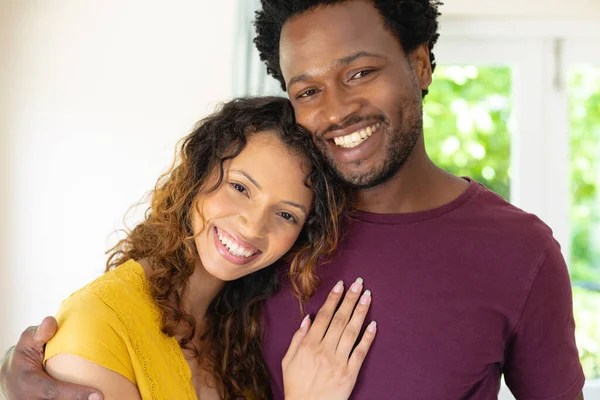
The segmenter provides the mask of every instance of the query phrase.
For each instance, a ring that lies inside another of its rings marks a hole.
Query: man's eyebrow
[[[332,63],[334,66],[345,65],[349,64],[354,61],[362,57],[372,57],[382,59],[385,57],[379,54],[366,51],[359,51],[343,58],[336,60]],[[286,86],[290,87],[295,84],[304,81],[309,80],[313,77],[308,74],[304,74],[293,77]]]
[[[385,56],[379,54],[365,51],[359,51],[355,53],[346,57],[344,57],[335,61],[334,63],[338,65],[346,65],[362,57],[371,57],[383,59],[384,57]]]
[[[290,201],[285,200],[281,202],[283,203],[294,207],[295,207],[299,209],[305,213],[303,214],[307,214],[307,210],[306,209],[303,205]]]
[[[236,172],[241,174],[244,176],[251,182],[259,189],[262,189],[258,182],[248,174],[245,172],[241,170],[229,170],[232,172]]]
[[[292,78],[288,84],[287,83],[288,88],[297,83],[308,80],[312,78],[311,75],[305,74],[303,74]]]

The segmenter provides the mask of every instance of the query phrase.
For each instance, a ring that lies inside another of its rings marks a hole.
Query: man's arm
[[[9,350],[0,369],[0,385],[3,393],[9,400],[42,399],[65,400],[85,399],[94,400],[102,400],[104,395],[96,390],[79,385],[59,381],[51,377],[43,370],[44,345],[54,336],[57,330],[57,322],[53,317],[47,317],[39,327],[30,327],[23,332],[16,346]]]
[[[505,381],[515,398],[540,398],[581,399],[585,380],[575,340],[575,330],[570,277],[558,244],[553,240],[533,280],[521,311],[519,321],[513,329],[507,342],[504,370]]]

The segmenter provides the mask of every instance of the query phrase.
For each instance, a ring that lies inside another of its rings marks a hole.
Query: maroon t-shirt
[[[378,333],[360,373],[352,399],[495,399],[498,395],[501,373],[505,376],[508,385],[518,399],[557,399],[573,400],[582,390],[584,379],[575,343],[570,280],[558,243],[553,239],[551,230],[535,216],[514,207],[478,183],[471,181],[469,187],[459,198],[437,209],[418,213],[387,215],[357,212],[333,261],[320,267],[319,274],[323,282],[304,310],[314,316],[337,281],[343,278],[347,288],[358,276],[364,279],[365,288],[372,291],[373,299],[367,322],[378,321]],[[272,375],[271,384],[275,399],[283,399],[281,361],[301,320],[298,303],[285,285],[282,290],[265,304],[266,333],[264,343],[265,356]]]

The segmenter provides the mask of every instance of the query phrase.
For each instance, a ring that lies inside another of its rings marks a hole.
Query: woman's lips
[[[229,233],[223,230],[219,231],[218,227],[215,226],[213,230],[214,242],[217,250],[220,255],[228,261],[236,265],[244,265],[252,261],[262,253],[261,251],[253,247],[247,246],[246,244],[242,244],[245,249],[254,251],[252,255],[248,257],[241,255],[232,254],[232,252],[224,245],[219,237],[220,232],[222,236],[226,235],[233,238]]]

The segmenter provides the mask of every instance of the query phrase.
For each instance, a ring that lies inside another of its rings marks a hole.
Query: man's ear
[[[415,72],[415,75],[422,91],[423,90],[428,89],[432,82],[432,71],[430,57],[429,47],[429,43],[427,42],[422,44],[410,53],[409,57]]]

